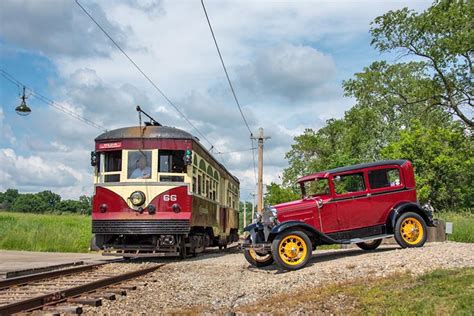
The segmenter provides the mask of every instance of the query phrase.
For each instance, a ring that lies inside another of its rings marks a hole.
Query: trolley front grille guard
[[[190,220],[114,220],[92,220],[92,233],[97,234],[110,234],[133,235],[175,234],[188,234],[190,230]]]

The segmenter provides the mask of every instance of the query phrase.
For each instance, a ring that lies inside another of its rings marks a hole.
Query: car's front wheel
[[[252,265],[256,267],[265,267],[271,265],[274,261],[274,260],[271,253],[265,254],[261,254],[257,252],[253,249],[245,249],[244,252],[244,256],[247,261]]]
[[[370,241],[358,243],[355,244],[361,249],[371,251],[369,250],[374,250],[379,247],[382,242],[382,239],[381,239]]]
[[[285,231],[276,236],[272,243],[272,254],[274,259],[280,267],[289,270],[296,270],[301,268],[306,265],[310,258],[312,253],[312,245],[308,236],[304,233],[300,231],[296,231],[288,230],[290,231]]]
[[[416,213],[412,212],[408,212],[401,215],[397,220],[395,227],[394,235],[395,239],[399,245],[403,248],[412,247],[422,247],[426,241],[427,237],[427,228],[426,224],[424,220],[421,216]]]

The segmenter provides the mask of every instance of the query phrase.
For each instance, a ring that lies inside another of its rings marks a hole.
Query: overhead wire
[[[214,146],[205,135],[189,120],[179,108],[178,106],[174,104],[171,100],[157,85],[138,65],[110,35],[92,16],[81,4],[78,0],[75,0],[75,2],[82,10],[96,25],[107,37],[120,51],[132,64],[140,73],[156,90],[167,102],[168,104],[172,106],[185,121],[206,141],[212,146]]]
[[[247,149],[237,150],[225,152],[217,152],[222,155],[223,154],[228,154],[242,152],[255,150],[257,148],[249,148]]]
[[[18,80],[12,75],[4,70],[0,68],[0,74],[7,80],[13,84],[20,88],[24,87],[29,90],[30,94],[42,102],[80,121],[90,126],[105,132],[108,130],[105,127],[77,113],[71,110],[66,108],[59,104],[55,101],[39,93],[34,91],[34,90]]]
[[[239,110],[244,123],[248,130],[250,134],[251,145],[252,149],[252,154],[254,174],[255,181],[257,184],[257,176],[255,160],[255,150],[254,139],[252,138],[253,134],[250,128],[247,120],[244,114],[241,106],[236,94],[226,67],[218,44],[211,24],[210,19],[208,14],[203,0],[201,0],[201,3],[210,31],[216,48],[225,74],[234,99],[237,106]]]

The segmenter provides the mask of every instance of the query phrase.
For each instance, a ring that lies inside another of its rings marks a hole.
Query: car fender
[[[244,228],[244,231],[250,232],[252,231],[258,226],[257,223],[253,223],[248,225]]]
[[[428,211],[422,208],[418,203],[410,202],[403,202],[396,205],[391,211],[387,219],[387,228],[391,234],[392,233],[396,224],[397,219],[404,213],[409,211],[414,212],[421,216],[425,221],[428,226],[437,226],[433,220],[433,215]]]
[[[300,230],[306,233],[311,240],[319,239],[325,243],[334,244],[339,242],[335,240],[323,233],[319,231],[312,226],[301,221],[287,221],[277,225],[273,227],[270,234],[268,238],[268,242],[272,242],[277,235],[289,229],[295,229]]]

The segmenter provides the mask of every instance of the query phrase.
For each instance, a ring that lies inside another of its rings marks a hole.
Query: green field
[[[474,243],[474,213],[470,212],[457,213],[451,212],[441,212],[435,214],[435,217],[442,220],[453,223],[453,234],[448,236],[448,240],[452,241],[463,242]]]
[[[436,270],[420,276],[416,277],[408,273],[399,273],[386,278],[373,279],[369,278],[316,288],[308,288],[294,292],[285,293],[254,304],[241,307],[236,311],[250,314],[265,310],[270,310],[276,314],[291,314],[294,310],[305,314],[378,315],[471,315],[474,308],[474,267],[452,270]]]
[[[90,216],[78,215],[65,215],[17,213],[9,212],[0,212],[0,249],[57,252],[88,252],[91,235],[91,221]],[[474,242],[474,215],[471,213],[459,213],[448,212],[446,213],[437,213],[436,217],[444,220],[453,222],[453,234],[449,236],[449,241],[468,242]],[[336,246],[332,245],[327,247],[329,249],[340,247]]]
[[[88,252],[91,235],[91,221],[90,216],[78,215],[51,215],[5,212],[0,212],[0,249],[36,251],[55,252]]]

